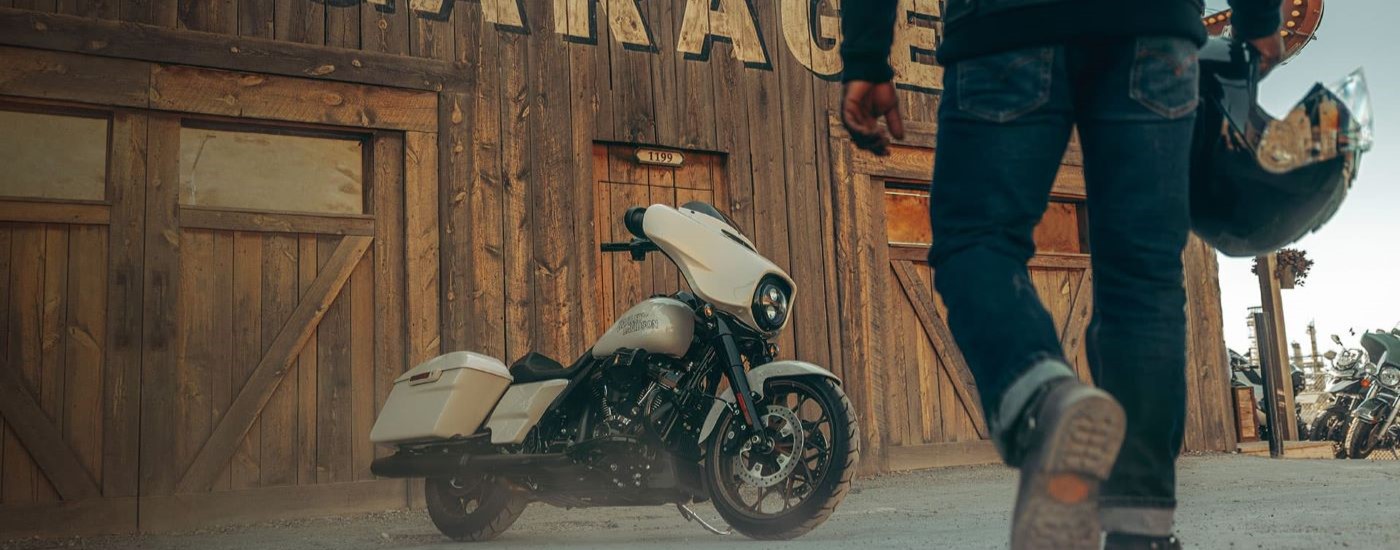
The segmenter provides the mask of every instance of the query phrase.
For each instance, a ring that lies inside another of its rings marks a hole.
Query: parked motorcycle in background
[[[1334,334],[1331,340],[1344,348],[1340,354],[1329,350],[1324,356],[1333,363],[1327,372],[1323,395],[1319,398],[1325,406],[1312,421],[1309,428],[1309,439],[1316,441],[1330,441],[1334,443],[1334,457],[1345,458],[1347,454],[1344,444],[1353,409],[1359,404],[1374,380],[1368,373],[1368,356],[1363,348],[1346,348],[1339,336]]]
[[[1353,410],[1343,444],[1347,457],[1356,459],[1365,458],[1378,449],[1390,448],[1394,452],[1400,428],[1397,424],[1397,402],[1400,398],[1400,329],[1389,332],[1373,331],[1364,333],[1359,340],[1364,351],[1373,361],[1365,368],[1373,373],[1374,381],[1370,385],[1364,398]]]
[[[1267,394],[1264,389],[1262,373],[1258,367],[1250,365],[1248,359],[1232,350],[1227,350],[1230,355],[1232,387],[1253,387],[1256,399],[1254,413],[1259,436],[1261,440],[1268,440],[1271,434],[1265,411]],[[1295,395],[1303,391],[1306,385],[1305,375],[1297,364],[1291,366],[1290,380]],[[1301,405],[1295,401],[1296,434],[1299,439],[1309,439],[1310,426],[1305,422],[1301,413]]]

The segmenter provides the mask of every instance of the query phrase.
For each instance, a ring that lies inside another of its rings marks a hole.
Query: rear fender
[[[792,360],[786,360],[768,363],[748,371],[747,376],[750,388],[762,398],[767,381],[772,379],[793,378],[812,376],[827,378],[840,384],[839,378],[829,371],[817,365],[805,362]],[[719,396],[706,417],[699,436],[699,442],[703,443],[708,439],[725,409],[736,401],[731,388]]]

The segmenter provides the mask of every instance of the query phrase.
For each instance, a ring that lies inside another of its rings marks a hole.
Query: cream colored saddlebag
[[[375,444],[394,445],[444,440],[476,433],[514,379],[503,363],[496,359],[476,353],[460,351],[438,356],[411,369],[396,379],[390,395],[372,429],[370,437]]]

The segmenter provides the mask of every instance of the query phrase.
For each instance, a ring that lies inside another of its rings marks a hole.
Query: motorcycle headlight
[[[1343,369],[1349,368],[1355,365],[1359,358],[1358,354],[1351,350],[1344,350],[1342,354],[1338,358],[1336,362],[1336,367]]]
[[[1382,384],[1388,387],[1395,387],[1400,386],[1400,369],[1392,367],[1387,367],[1380,370],[1378,377]]]
[[[754,297],[752,311],[759,328],[766,332],[777,330],[783,326],[789,314],[791,289],[785,282],[775,278],[766,278],[759,284]]]

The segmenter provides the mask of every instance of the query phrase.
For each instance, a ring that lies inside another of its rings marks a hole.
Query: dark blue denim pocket
[[[1049,102],[1055,47],[1035,47],[977,57],[954,63],[954,69],[957,74],[957,107],[960,111],[991,122],[1007,123]]]
[[[1189,39],[1173,37],[1138,37],[1136,41],[1135,56],[1130,76],[1129,95],[1145,108],[1167,119],[1177,119],[1193,112],[1198,102],[1199,82],[1198,48]]]

